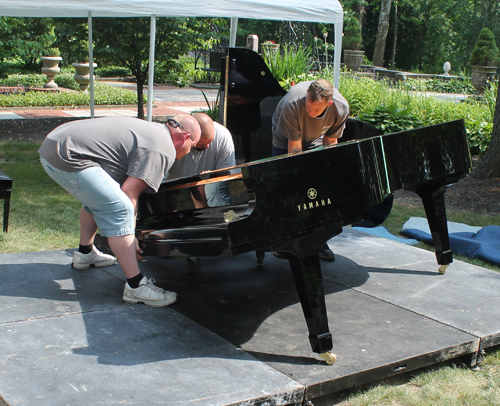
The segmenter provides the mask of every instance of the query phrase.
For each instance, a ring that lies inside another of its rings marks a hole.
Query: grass
[[[76,200],[47,176],[39,164],[37,151],[40,145],[33,143],[10,142],[0,142],[0,165],[3,171],[13,178],[14,184],[12,191],[9,233],[0,233],[0,253],[32,252],[73,248],[78,247],[79,227],[78,213],[80,205]],[[407,405],[416,406],[439,405],[464,405],[485,406],[500,404],[500,349],[488,349],[480,368],[476,370],[471,369],[462,364],[450,362],[401,375],[373,385],[339,393],[336,400],[332,400],[328,405],[356,406],[379,405]],[[395,205],[384,225],[394,234],[398,233],[404,223],[412,216],[425,216],[422,208],[399,205]],[[500,225],[500,216],[487,217],[463,212],[448,212],[448,220],[479,226],[493,224]],[[489,265],[481,261],[472,261],[467,258],[456,258],[498,271],[500,268]],[[421,243],[420,248],[433,249]]]
[[[69,194],[47,176],[41,167],[38,158],[38,144],[17,142],[0,142],[0,164],[3,171],[13,179],[9,225],[9,232],[0,234],[0,253],[28,252],[63,249],[78,246],[79,221],[78,216],[80,204]]]

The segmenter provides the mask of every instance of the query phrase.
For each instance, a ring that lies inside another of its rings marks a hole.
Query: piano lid
[[[286,93],[279,83],[274,77],[261,56],[253,50],[246,48],[227,48],[226,64],[222,63],[220,109],[219,122],[228,128],[235,139],[237,154],[241,155],[241,148],[245,157],[245,161],[248,162],[271,155],[271,144],[272,140],[271,127],[271,118],[277,103]],[[253,133],[258,132],[258,136]]]

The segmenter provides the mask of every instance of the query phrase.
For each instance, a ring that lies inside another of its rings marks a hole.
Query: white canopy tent
[[[333,24],[335,33],[334,44],[334,86],[338,88],[340,72],[340,55],[342,39],[343,10],[339,0],[271,0],[220,0],[216,2],[212,0],[195,0],[184,3],[172,0],[47,0],[0,0],[0,15],[12,17],[87,17],[89,22],[89,43],[92,44],[92,17],[151,17],[151,45],[155,40],[156,17],[216,17],[231,18],[230,39],[230,46],[235,46],[237,19],[242,18],[269,20],[280,20],[310,22],[319,22]],[[151,122],[152,116],[153,86],[148,86],[148,108],[147,119]],[[93,60],[92,47],[89,45],[89,57],[91,69],[91,79],[93,78],[92,65]],[[91,83],[91,114],[93,118],[93,83]],[[154,60],[154,46],[150,47],[150,60]],[[154,64],[150,64],[149,77],[153,77]]]

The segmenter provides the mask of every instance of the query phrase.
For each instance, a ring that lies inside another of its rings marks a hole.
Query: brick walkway
[[[47,108],[35,108],[13,109],[5,109],[24,118],[29,119],[63,117],[73,117],[78,116],[78,111],[89,113],[90,107],[85,106],[83,107],[74,108],[56,107],[51,109]],[[181,107],[187,108],[195,110],[199,108],[202,109],[206,109],[207,107],[206,103],[193,101],[194,102],[155,102],[153,109],[153,117],[159,116],[171,115],[186,112],[177,108]],[[105,110],[136,112],[138,107],[134,106],[95,106],[94,112],[95,116],[99,116]],[[144,106],[145,114],[147,116],[147,105]]]

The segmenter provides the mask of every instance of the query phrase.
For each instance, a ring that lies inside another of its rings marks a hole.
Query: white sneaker
[[[73,260],[72,267],[75,269],[86,269],[93,265],[97,267],[104,267],[113,265],[117,263],[117,261],[115,257],[111,255],[105,254],[101,252],[93,245],[93,250],[88,254],[83,254],[77,250],[73,254]]]
[[[145,275],[140,282],[139,287],[135,289],[131,288],[126,282],[124,289],[123,300],[128,303],[142,303],[154,307],[161,307],[169,305],[175,302],[177,298],[177,294],[174,292],[166,291],[154,285],[155,279],[153,278],[148,279]]]

